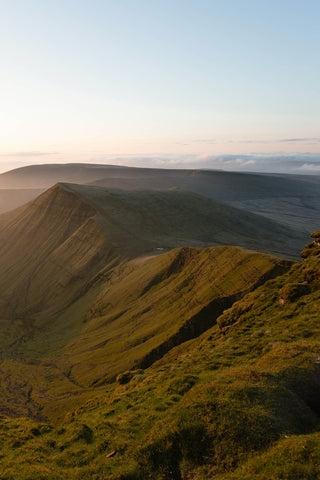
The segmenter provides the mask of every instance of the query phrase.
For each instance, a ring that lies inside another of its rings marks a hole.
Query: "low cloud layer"
[[[229,155],[211,156],[199,156],[193,155],[171,156],[167,155],[143,156],[129,156],[117,157],[101,156],[92,160],[96,163],[111,163],[119,165],[124,165],[151,168],[161,168],[214,169],[230,171],[247,171],[265,173],[319,174],[320,170],[320,155],[310,154],[293,154],[289,155],[285,154],[227,154]]]
[[[267,172],[280,173],[292,173],[299,174],[303,173],[310,174],[319,173],[320,169],[320,155],[307,154],[303,155],[298,154],[294,155],[278,154],[271,155],[255,154],[248,154],[246,155],[228,155],[208,158],[206,162],[208,168],[220,168],[224,170]]]
[[[306,174],[311,175],[315,174],[320,175],[320,154],[313,154],[309,153],[303,154],[298,153],[294,154],[277,153],[271,154],[261,154],[257,153],[247,154],[201,155],[129,155],[117,156],[106,154],[107,155],[92,156],[82,155],[81,158],[74,156],[69,159],[67,155],[63,155],[56,152],[47,152],[35,151],[33,152],[23,152],[9,155],[0,155],[0,164],[2,172],[26,165],[45,163],[73,163],[110,164],[137,167],[151,168],[204,169],[212,169],[229,171],[248,172]]]

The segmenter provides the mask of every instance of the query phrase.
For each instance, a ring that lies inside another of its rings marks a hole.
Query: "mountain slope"
[[[7,309],[10,317],[19,316],[21,311],[27,309],[33,312],[42,311],[54,304],[57,310],[70,302],[100,269],[115,259],[133,257],[158,248],[170,248],[180,245],[203,244],[237,244],[242,246],[295,255],[303,240],[303,236],[264,218],[213,202],[197,195],[185,192],[111,192],[102,188],[63,184],[58,184],[24,207],[0,216],[0,257],[3,267],[0,274],[1,300],[2,309]],[[17,305],[11,302],[12,295],[18,299]]]
[[[237,247],[207,245],[228,242],[285,252],[299,246],[301,239],[296,233],[264,218],[213,202],[196,194],[179,191],[129,192],[111,191],[99,187],[58,184],[27,205],[0,217],[0,348],[1,478],[8,480],[106,478],[114,480],[188,480],[258,478],[298,478],[315,479],[317,464],[311,460],[319,456],[319,377],[320,233],[303,252],[303,261],[290,267],[288,261]],[[297,453],[287,469],[281,460],[288,444]],[[273,472],[265,463],[272,458]]]
[[[103,231],[95,220],[96,212],[86,203],[63,188],[58,187],[46,192],[31,203],[12,212],[0,216],[0,255],[2,267],[0,277],[1,296],[0,300],[2,312],[6,312],[6,316],[13,319],[46,311],[50,307],[57,311],[70,303],[90,280],[92,276],[114,256],[111,248],[107,244]]]
[[[292,175],[279,175],[196,170],[180,170],[126,169],[116,171],[110,170],[104,179],[97,180],[92,184],[112,188],[120,188],[128,190],[147,189],[158,189],[179,188],[200,194],[219,202],[224,202],[251,212],[260,214],[284,224],[308,233],[318,226],[318,218],[320,213],[319,182],[311,182],[309,178]]]
[[[290,263],[267,255],[248,251],[235,247],[219,247],[197,248],[183,247],[154,257],[141,257],[121,264],[100,274],[93,287],[62,312],[48,319],[47,315],[30,324],[30,317],[26,316],[23,323],[11,320],[19,330],[16,340],[8,346],[8,334],[1,342],[3,360],[0,370],[2,377],[0,410],[12,415],[26,414],[34,418],[41,418],[45,415],[53,416],[69,409],[76,397],[77,402],[83,402],[83,396],[93,395],[98,386],[113,382],[118,374],[125,379],[127,375],[126,370],[147,368],[176,346],[196,337],[216,323],[217,317],[238,299],[258,285],[288,269]],[[4,335],[3,321],[1,321],[1,330]]]
[[[21,351],[27,351],[27,340],[33,337],[37,331],[45,328],[57,315],[61,316],[75,301],[86,302],[86,294],[94,296],[100,279],[111,274],[115,266],[143,254],[159,253],[159,249],[168,249],[181,245],[200,245],[233,243],[249,247],[286,252],[290,243],[292,255],[301,243],[299,236],[273,222],[213,202],[197,195],[185,192],[111,192],[103,188],[63,184],[58,184],[27,205],[0,217],[0,259],[2,267],[0,274],[1,347],[9,352],[13,345]]]
[[[215,323],[217,317],[236,300],[252,288],[287,269],[289,263],[269,256],[251,252],[234,247],[220,247],[200,249],[184,247],[152,258],[130,261],[117,268],[106,280],[102,279],[101,287],[85,318],[85,324],[75,337],[63,347],[59,363],[66,364],[73,377],[78,383],[95,385],[114,380],[116,375],[132,368],[146,368],[164,355],[175,346],[199,335]]]
[[[189,245],[193,243],[202,243],[235,244],[250,248],[257,248],[272,252],[295,253],[303,243],[304,235],[300,233],[259,216],[215,202],[197,194],[185,191],[139,191],[135,192],[111,191],[104,188],[75,185],[63,184],[63,188],[76,195],[80,195],[87,203],[98,211],[104,227],[116,244],[135,254],[159,247],[173,247],[177,245]]]
[[[0,175],[0,188],[4,189],[13,188],[47,188],[59,182],[68,182],[82,184],[91,183],[98,186],[110,189],[135,190],[157,190],[180,189],[200,194],[219,202],[224,202],[251,212],[260,214],[308,234],[318,226],[318,219],[320,212],[319,187],[319,181],[313,176],[243,173],[203,170],[190,170],[139,168],[107,165],[80,164],[34,165],[10,171]]]
[[[2,477],[23,480],[30,478],[56,479],[107,478],[111,480],[179,480],[183,479],[204,480],[210,478],[220,480],[260,479],[291,480],[295,478],[313,480],[318,477],[320,452],[319,431],[320,427],[319,408],[320,388],[319,373],[320,340],[319,317],[320,295],[320,233],[315,235],[313,243],[304,250],[303,259],[284,274],[271,280],[244,296],[218,318],[218,322],[201,336],[174,348],[146,370],[135,370],[115,384],[104,385],[84,394],[81,402],[76,398],[68,414],[56,425],[22,418],[16,419],[7,418],[0,425],[2,440]],[[103,301],[108,300],[107,291],[102,293],[96,308],[109,308]],[[196,253],[195,264],[200,267],[204,250]],[[191,281],[191,293],[198,293],[197,284]],[[153,258],[141,264],[145,267]]]

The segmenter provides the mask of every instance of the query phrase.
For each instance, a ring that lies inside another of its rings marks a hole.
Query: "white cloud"
[[[319,164],[311,163],[305,163],[299,167],[298,166],[299,170],[309,172],[320,172],[320,162]]]

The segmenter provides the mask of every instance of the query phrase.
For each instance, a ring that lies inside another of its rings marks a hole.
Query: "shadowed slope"
[[[157,190],[180,189],[198,193],[219,202],[224,202],[251,212],[260,214],[308,234],[318,226],[318,218],[320,213],[319,182],[316,177],[306,176],[226,172],[211,170],[190,170],[123,167],[110,165],[78,164],[51,164],[47,165],[33,165],[13,170],[0,175],[0,188],[47,188],[58,182],[68,182],[84,184],[89,183],[110,189],[137,190]]]
[[[304,242],[304,235],[260,216],[210,200],[197,194],[185,191],[136,191],[132,192],[112,191],[102,188],[70,184],[63,184],[63,188],[78,195],[99,212],[105,230],[116,244],[135,255],[160,247],[170,248],[180,245],[203,244],[234,244],[267,251],[282,253],[286,255],[295,254]]]
[[[114,379],[115,375],[133,367],[147,367],[175,346],[199,335],[215,323],[217,317],[237,299],[260,283],[284,271],[289,266],[288,262],[277,260],[270,256],[247,251],[234,247],[218,247],[205,249],[185,248],[174,250],[143,262],[131,261],[114,270],[113,274],[103,284],[101,290],[86,317],[86,323],[81,333],[66,346],[61,361],[69,363],[73,376],[81,383],[93,383],[98,384]]]
[[[112,249],[107,244],[105,236],[95,218],[96,212],[91,206],[65,189],[58,186],[51,189],[26,206],[0,217],[0,256],[2,268],[0,276],[1,302],[2,313],[12,319],[45,311],[50,307],[56,311],[70,303],[92,276],[113,257]]]
[[[318,220],[320,213],[319,180],[311,182],[309,178],[293,175],[279,175],[196,170],[173,170],[133,169],[126,168],[117,171],[110,170],[104,179],[96,180],[93,184],[110,188],[120,188],[128,190],[159,189],[179,188],[200,194],[217,201],[226,203],[254,213],[260,214],[284,224],[308,233],[318,226]]]

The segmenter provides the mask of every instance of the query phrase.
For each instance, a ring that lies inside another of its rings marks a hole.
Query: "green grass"
[[[320,376],[319,274],[320,268],[319,247],[315,244],[306,248],[303,261],[288,270],[288,262],[235,247],[179,248],[154,257],[155,248],[197,243],[231,241],[235,234],[240,244],[284,249],[291,233],[273,229],[268,221],[251,224],[253,217],[183,192],[128,193],[110,192],[99,188],[60,185],[45,193],[30,205],[1,218],[0,232],[2,265],[0,306],[3,317],[0,342],[2,351],[0,370],[0,480],[54,479],[173,480],[199,480],[251,474],[266,475],[273,464],[272,475],[292,479],[298,470],[311,479],[316,467],[312,462],[318,451]],[[280,460],[286,440],[296,453],[286,471]],[[300,460],[304,440],[309,446],[305,460]],[[135,258],[140,252],[152,258]]]
[[[128,382],[105,385],[82,393],[59,421],[52,415],[49,428],[42,423],[20,418],[2,418],[0,425],[1,451],[1,478],[18,480],[35,479],[80,479],[147,480],[215,479],[220,480],[260,479],[311,480],[319,478],[320,379],[320,330],[319,317],[320,295],[320,249],[314,245],[302,262],[293,266],[289,272],[269,281],[244,297],[220,317],[219,322],[200,337],[179,345],[145,371],[133,371]],[[309,289],[282,304],[278,300],[287,285],[304,281],[307,275]]]
[[[12,412],[27,413],[29,408],[28,389],[32,389],[33,413],[39,416],[61,417],[75,403],[87,398],[92,389],[110,382],[126,371],[150,365],[177,345],[198,336],[213,325],[222,310],[269,277],[287,269],[289,265],[286,261],[278,260],[268,255],[260,254],[233,247],[216,247],[212,248],[182,248],[149,258],[137,259],[123,263],[101,278],[98,283],[61,315],[34,332],[22,342],[11,348],[7,359],[3,362],[4,380],[0,386],[3,401]],[[49,396],[43,394],[43,390],[48,392]]]

